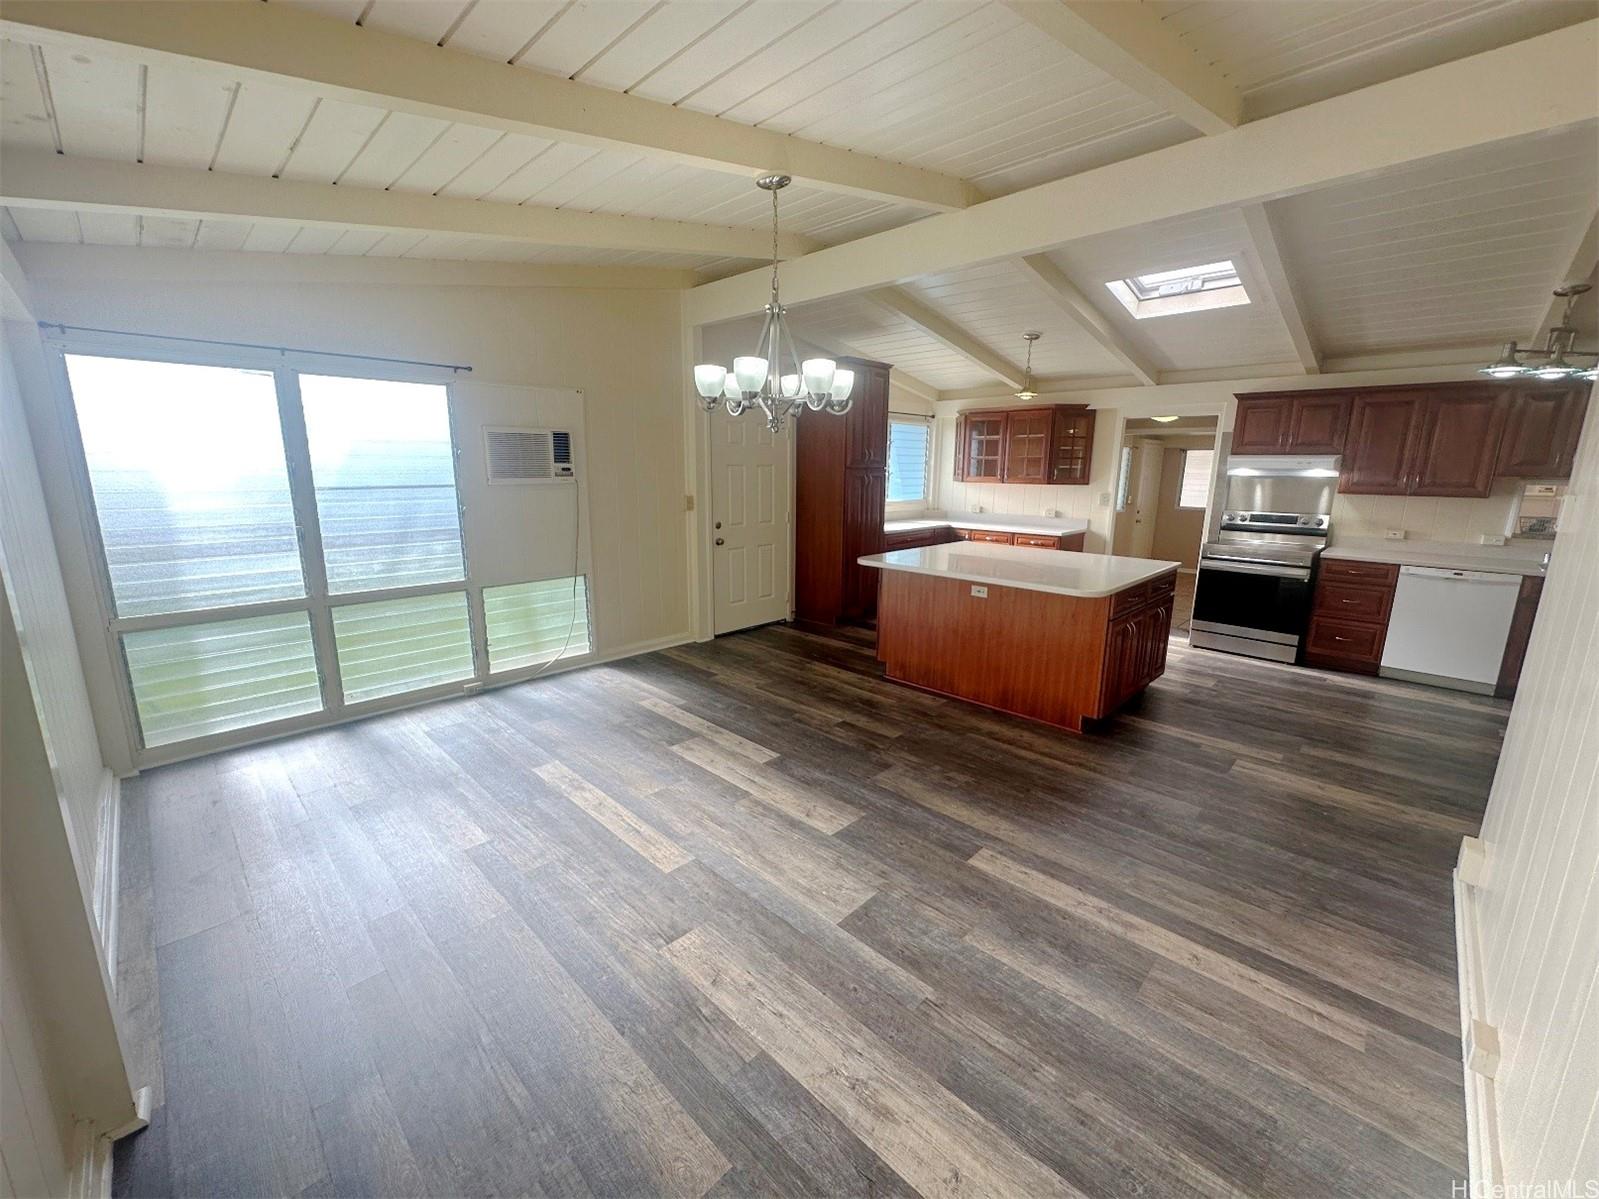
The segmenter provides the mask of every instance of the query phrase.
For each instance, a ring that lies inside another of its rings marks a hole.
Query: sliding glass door
[[[125,670],[130,707],[144,759],[179,756],[169,748],[221,745],[463,688],[474,681],[521,674],[590,650],[586,579],[569,576],[480,589],[469,577],[448,391],[444,385],[67,352],[61,356],[76,416],[85,485],[103,567],[108,627]]]

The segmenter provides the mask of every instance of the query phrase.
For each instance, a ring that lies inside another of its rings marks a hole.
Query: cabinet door
[[[846,417],[846,449],[845,464],[847,468],[886,469],[887,459],[889,369],[884,364],[852,359],[839,360],[839,366],[855,371],[853,390],[854,402]]]
[[[1517,389],[1511,394],[1510,411],[1497,462],[1497,474],[1503,476],[1542,478],[1564,478],[1570,476],[1587,403],[1588,386],[1559,389]]]
[[[1407,494],[1409,486],[1412,462],[1427,402],[1426,394],[1418,391],[1357,395],[1354,399],[1339,485],[1340,492],[1352,494]]]
[[[886,490],[886,472],[870,470],[846,470],[844,482],[844,555],[841,615],[846,620],[867,620],[875,616],[879,572],[875,568],[861,566],[856,559],[862,555],[883,552],[883,525]]]
[[[1049,475],[1049,483],[1061,485],[1087,485],[1090,480],[1095,418],[1094,412],[1090,409],[1067,406],[1056,406],[1052,423]]]
[[[961,469],[956,476],[970,482],[976,481],[999,482],[1002,477],[1006,415],[1001,413],[968,413],[964,415],[964,434],[957,447],[961,455]]]
[[[1291,402],[1287,397],[1258,398],[1238,397],[1232,451],[1238,454],[1282,453],[1288,437]]]
[[[1101,716],[1109,715],[1137,691],[1143,644],[1137,613],[1113,620],[1109,625],[1104,660],[1101,703],[1099,712]]]
[[[1285,446],[1289,452],[1299,454],[1341,454],[1345,448],[1350,412],[1350,396],[1341,394],[1310,393],[1292,398],[1290,404]]]
[[[1506,392],[1496,391],[1465,395],[1434,395],[1428,399],[1421,424],[1420,438],[1413,466],[1410,493],[1421,496],[1485,498],[1490,494],[1510,399]]]
[[[1053,412],[1049,409],[1013,410],[1006,414],[1003,462],[1003,481],[1009,483],[1043,483],[1047,481],[1052,420]]]
[[[1514,696],[1525,659],[1544,581],[1538,576],[1529,576],[1522,580],[1494,695],[1505,699]]]

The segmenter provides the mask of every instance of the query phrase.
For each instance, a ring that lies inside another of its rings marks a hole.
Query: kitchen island
[[[859,563],[880,570],[877,655],[893,680],[1078,732],[1086,720],[1108,716],[1164,672],[1178,563],[975,542],[959,542],[862,556]]]

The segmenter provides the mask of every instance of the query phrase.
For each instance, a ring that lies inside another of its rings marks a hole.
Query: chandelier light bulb
[[[742,396],[736,377],[732,372],[726,372],[722,393],[723,397],[729,400],[739,400]]]
[[[830,398],[835,401],[840,401],[849,397],[853,388],[854,372],[848,369],[836,369],[833,374],[830,392]]]
[[[700,396],[705,399],[714,399],[722,395],[725,377],[725,368],[716,364],[703,364],[694,366],[694,376],[696,387]]]
[[[741,391],[747,393],[759,393],[767,382],[768,364],[764,357],[752,356],[742,356],[734,359],[733,372]]]
[[[805,389],[809,394],[826,396],[831,394],[833,380],[836,370],[836,364],[833,359],[820,358],[806,359],[802,365]]]

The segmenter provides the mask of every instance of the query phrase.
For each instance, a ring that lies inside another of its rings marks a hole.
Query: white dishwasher
[[[1496,684],[1522,579],[1516,574],[1411,566],[1401,566],[1381,661],[1381,674],[1458,686],[1462,689],[1491,693]]]

